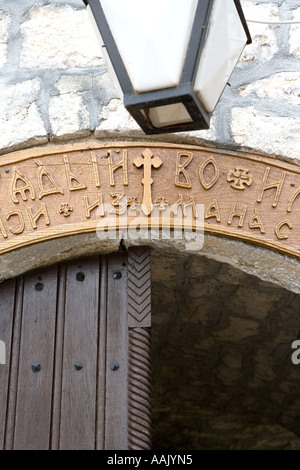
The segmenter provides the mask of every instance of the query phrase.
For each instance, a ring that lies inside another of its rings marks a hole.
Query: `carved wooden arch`
[[[121,237],[112,238],[110,230],[117,229],[124,234],[140,215],[139,225],[148,228],[151,219],[151,227],[158,229],[165,228],[164,214],[168,213],[171,229],[182,228],[184,220],[191,221],[194,229],[256,244],[298,259],[300,258],[300,225],[299,221],[300,171],[298,166],[259,155],[185,145],[143,142],[118,142],[108,143],[92,142],[34,148],[0,156],[0,258],[6,259],[10,256],[16,260],[23,254],[37,252],[53,241],[70,240],[68,258],[79,254],[76,246],[72,252],[73,236],[81,237],[80,248],[88,240],[93,240],[95,252],[117,251]],[[148,323],[135,323],[133,312],[140,308],[129,304],[129,395],[128,412],[131,417],[129,428],[129,448],[150,448],[151,437],[145,431],[150,430],[150,414],[149,401],[146,395],[149,389],[150,351],[150,332]],[[129,260],[128,278],[135,274],[130,271],[130,266],[139,266],[143,277],[148,261],[142,250],[139,255],[140,260]],[[137,405],[144,419],[135,421]],[[143,304],[141,308],[149,322],[148,306]],[[201,206],[205,224],[201,225]],[[140,384],[146,384],[144,391],[140,389]]]
[[[146,142],[116,142],[110,143],[90,142],[33,148],[2,155],[0,159],[0,255],[43,242],[80,234],[100,234],[99,246],[108,240],[113,243],[105,230],[117,228],[125,231],[136,224],[149,228],[150,221],[153,228],[163,227],[168,219],[171,230],[182,227],[187,220],[192,224],[194,232],[203,228],[205,232],[254,243],[299,259],[300,255],[300,217],[300,168],[295,165],[260,155],[186,145]],[[197,208],[203,209],[203,220],[201,214]]]

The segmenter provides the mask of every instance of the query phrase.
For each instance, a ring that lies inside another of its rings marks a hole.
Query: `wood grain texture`
[[[105,437],[106,429],[105,425],[106,405],[106,384],[107,362],[106,358],[107,338],[107,308],[108,286],[108,256],[100,256],[100,290],[99,313],[99,324],[98,347],[98,358],[97,362],[98,366],[98,374],[97,378],[98,382],[97,387],[97,405],[96,446],[96,450],[105,450]]]
[[[127,302],[127,255],[114,254],[109,256],[108,263],[107,300],[107,345],[106,368],[106,396],[105,419],[105,450],[124,450],[128,449],[128,396],[127,392],[128,382],[128,335]],[[111,363],[119,363],[119,368],[113,371],[111,367]]]
[[[96,388],[97,366],[98,328],[99,271],[99,257],[81,259],[72,261],[67,264],[66,283],[64,336],[63,351],[62,382],[60,428],[60,440],[59,449],[64,450],[94,450],[96,428]],[[80,361],[83,366],[81,370],[76,370],[74,365]]]
[[[4,404],[0,411],[0,449],[51,450],[104,450],[147,449],[151,448],[151,357],[150,328],[140,327],[128,328],[128,320],[133,325],[151,325],[151,296],[150,255],[149,248],[139,247],[124,253],[80,258],[69,262],[30,272],[18,279],[0,285],[0,331],[7,347],[7,364],[1,368],[0,398]],[[40,371],[34,372],[31,366],[36,362],[41,365]],[[74,367],[79,361],[83,368]]]
[[[15,301],[14,310],[14,321],[12,343],[11,349],[10,370],[10,376],[7,394],[7,415],[4,448],[6,450],[12,450],[13,448],[15,425],[16,406],[17,394],[18,378],[20,343],[22,319],[23,298],[24,284],[24,278],[16,279],[16,284],[14,297]]]
[[[54,358],[54,335],[56,316],[57,279],[57,266],[33,272],[25,275],[23,303],[22,324],[18,370],[18,381],[15,422],[14,441],[14,449],[36,450],[49,448],[50,438],[50,432]],[[38,372],[33,372],[31,365],[36,362],[40,363],[42,369]]]
[[[7,391],[9,386],[11,355],[13,332],[15,297],[15,280],[11,280],[0,285],[0,337],[2,342],[3,340],[5,347],[5,364],[0,364],[0,404],[1,402],[0,411],[0,449],[4,449],[7,407]]]
[[[150,259],[150,249],[147,247],[137,247],[128,249],[128,325],[130,328],[135,327],[151,327],[151,282]]]
[[[62,383],[63,353],[64,334],[65,312],[65,302],[66,280],[66,272],[67,268],[66,263],[62,263],[58,267],[57,299],[56,326],[54,334],[55,338],[54,378],[53,380],[52,403],[52,412],[51,433],[50,450],[59,450],[60,444],[60,431],[61,411]]]
[[[170,209],[188,218],[191,207],[193,212],[193,223],[197,228],[196,205],[204,207],[204,231],[261,245],[300,259],[299,241],[300,233],[299,210],[300,180],[300,170],[298,166],[272,158],[255,154],[187,145],[146,142],[114,142],[108,143],[91,142],[36,148],[1,156],[3,198],[0,219],[0,253],[5,253],[18,248],[74,234],[94,232],[101,221],[126,229],[136,222],[132,212],[133,200],[138,206],[139,212],[145,216],[140,225],[146,227],[151,215],[151,226],[155,228],[168,227],[172,229],[183,225],[181,221],[171,217],[162,224],[162,219]],[[114,220],[109,212],[104,210],[104,204],[112,205],[117,214],[127,208],[127,221]],[[127,198],[128,206],[120,204],[121,198]]]
[[[129,391],[128,400],[129,408],[128,412],[129,416],[128,424],[129,442],[128,446],[130,450],[150,450],[152,441],[151,434],[151,332],[150,328],[131,328],[129,331]]]

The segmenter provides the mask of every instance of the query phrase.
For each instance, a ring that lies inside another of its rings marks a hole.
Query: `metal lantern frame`
[[[194,84],[198,65],[205,42],[206,33],[214,0],[198,0],[196,11],[185,58],[179,86],[146,92],[136,93],[133,88],[128,74],[118,49],[101,5],[99,0],[83,0],[84,4],[90,6],[95,21],[110,59],[112,66],[117,77],[124,96],[123,100],[124,106],[146,134],[159,134],[204,129],[208,129],[210,120],[212,113],[208,113],[200,101],[194,90]],[[154,127],[147,117],[147,109],[177,103],[182,103],[191,116],[192,122],[181,124],[173,124],[163,127]],[[252,42],[250,33],[241,7],[240,0],[233,0],[236,7],[247,38],[246,45]]]

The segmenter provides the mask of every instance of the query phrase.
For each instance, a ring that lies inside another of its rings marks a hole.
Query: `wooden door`
[[[19,278],[5,282],[0,287],[0,340],[6,344],[6,364],[0,364],[0,449],[110,449],[149,449],[151,441],[150,401],[150,257],[148,249],[138,248],[127,253],[88,257],[30,272]]]

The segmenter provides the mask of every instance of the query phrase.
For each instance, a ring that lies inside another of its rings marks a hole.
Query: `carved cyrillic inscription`
[[[59,188],[55,182],[54,178],[40,161],[36,161],[37,166],[39,167],[38,174],[39,197],[39,199],[41,199],[45,196],[52,194],[58,194],[56,193],[64,194],[64,193],[61,188]]]
[[[264,227],[258,210],[256,209],[253,211],[255,212],[253,216],[251,218],[249,222],[249,227],[252,229],[259,229],[261,233],[265,233]]]
[[[179,187],[186,188],[190,188],[192,187],[190,178],[186,168],[190,163],[194,155],[190,152],[178,152],[177,157],[176,168],[175,181],[175,185]],[[183,177],[183,182],[182,180]]]
[[[80,177],[76,176],[72,171],[71,172],[70,165],[67,154],[63,156],[65,167],[66,175],[68,187],[69,191],[74,191],[84,189],[88,188],[87,187],[79,178]]]
[[[11,197],[13,202],[17,204],[19,203],[19,201],[16,195],[20,195],[23,201],[27,201],[27,195],[26,191],[28,191],[31,199],[35,201],[35,190],[33,186],[29,180],[25,175],[21,175],[19,171],[15,170],[13,179],[11,187]]]
[[[266,184],[268,180],[271,168],[267,167],[263,178],[263,182],[261,190],[257,199],[257,202],[261,203],[265,191],[272,189],[276,189],[275,195],[273,200],[272,207],[276,208],[281,193],[286,174],[287,173],[283,171],[281,174],[281,177],[279,181],[268,184]]]
[[[199,169],[199,178],[202,185],[206,190],[208,190],[213,187],[216,182],[218,181],[219,175],[219,169],[214,159],[213,158],[209,158],[202,163]],[[204,173],[205,175],[205,170],[209,168],[209,166],[211,166],[213,170],[212,175],[208,180],[207,176],[205,179]]]
[[[108,158],[109,174],[109,178],[110,184],[111,186],[115,186],[114,172],[120,168],[122,168],[123,172],[123,184],[124,186],[128,186],[128,177],[127,156],[127,150],[123,150],[123,156],[122,160],[117,163],[113,163],[112,151],[109,152]],[[121,151],[117,150],[115,151],[117,154]]]
[[[105,225],[107,220],[122,221],[124,227],[124,215],[129,226],[134,226],[134,217],[141,217],[150,221],[153,215],[153,228],[161,229],[160,222],[170,215],[170,226],[175,228],[175,217],[199,222],[199,207],[203,205],[204,229],[209,232],[257,243],[300,258],[300,168],[294,165],[261,156],[177,144],[145,143],[103,143],[95,142],[91,144],[81,143],[56,147],[43,147],[16,152],[0,157],[0,254],[36,242],[74,233],[95,231],[100,221]]]
[[[46,204],[42,204],[40,209],[37,212],[33,213],[33,209],[31,207],[27,209],[27,212],[31,225],[33,229],[37,229],[37,223],[41,217],[43,217],[46,225],[50,225],[50,221],[49,216],[47,209]]]

